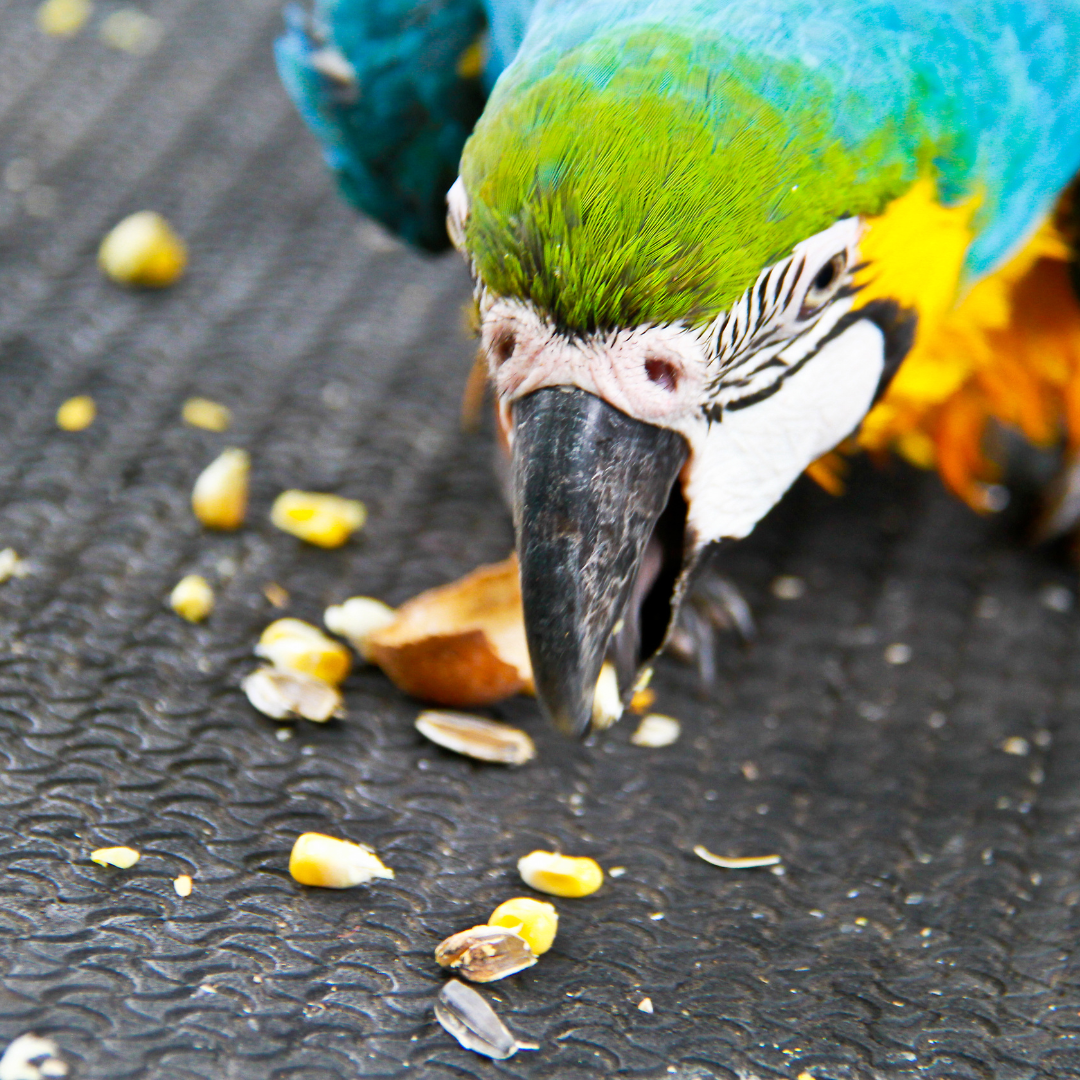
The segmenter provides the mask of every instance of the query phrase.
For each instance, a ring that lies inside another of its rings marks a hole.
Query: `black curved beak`
[[[590,723],[595,685],[616,625],[625,618],[649,540],[687,456],[687,446],[679,434],[632,419],[599,398],[575,388],[556,387],[537,391],[515,403],[512,463],[515,520],[526,630],[537,695],[555,725],[567,735],[581,735]]]

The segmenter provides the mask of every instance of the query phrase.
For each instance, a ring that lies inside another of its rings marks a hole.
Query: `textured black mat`
[[[276,83],[269,56],[280,0],[153,3],[166,31],[161,49],[145,60],[107,50],[96,37],[107,3],[71,43],[40,36],[27,0],[0,3],[0,163],[33,162],[31,189],[0,191],[0,542],[33,559],[34,574],[0,588],[0,1036],[51,1033],[83,1078],[575,1077],[849,1077],[1020,1078],[1080,1076],[1076,908],[1080,897],[1080,675],[1077,614],[1051,611],[1039,598],[1047,583],[1072,584],[1069,572],[1015,546],[942,494],[935,479],[862,468],[842,501],[802,484],[751,540],[723,560],[760,618],[760,644],[726,654],[716,700],[700,700],[689,670],[662,665],[659,707],[684,720],[683,741],[658,752],[630,747],[626,723],[590,748],[575,748],[542,730],[528,700],[497,710],[538,735],[540,762],[516,772],[477,767],[422,743],[410,726],[417,707],[368,670],[348,682],[349,719],[281,742],[236,689],[258,632],[275,614],[261,592],[273,580],[293,594],[291,613],[317,620],[326,604],[360,591],[396,601],[506,553],[511,535],[489,468],[489,440],[460,435],[455,416],[472,348],[458,329],[468,281],[456,260],[423,261],[356,220],[336,201],[313,147]],[[461,1050],[432,1022],[435,943],[520,891],[513,863],[535,846],[560,846],[627,870],[590,900],[561,902],[562,931],[551,955],[491,992],[505,1016],[543,1049],[497,1065]],[[132,295],[107,285],[93,263],[98,238],[122,214],[146,207],[169,214],[193,249],[190,275],[164,295]],[[372,520],[362,539],[333,554],[304,549],[265,521],[270,499],[286,485],[332,490],[368,501]],[[296,887],[285,870],[292,839],[310,828],[371,842],[397,872],[397,880],[341,894]],[[253,451],[256,483],[249,528],[233,536],[204,536],[189,514],[189,487],[202,466],[229,442]],[[163,604],[176,579],[198,569],[215,581],[220,606],[204,629],[183,624]],[[237,422],[225,437],[183,427],[177,411],[192,392],[229,403]],[[722,853],[780,852],[788,873],[718,871],[689,854],[697,842]],[[99,401],[98,423],[78,436],[55,430],[56,405],[83,390]],[[128,873],[93,867],[87,852],[113,842],[139,847],[144,859]],[[799,601],[776,600],[768,584],[779,573],[801,575],[809,589]],[[910,664],[888,665],[883,651],[897,641],[912,647]],[[170,884],[179,872],[195,877],[194,895],[181,901]],[[4,175],[24,189],[29,165]]]

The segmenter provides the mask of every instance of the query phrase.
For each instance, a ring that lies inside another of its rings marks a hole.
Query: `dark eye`
[[[645,370],[649,379],[666,391],[672,392],[678,387],[678,374],[675,366],[668,361],[660,358],[650,357],[645,362]]]
[[[492,338],[491,351],[497,365],[505,363],[513,354],[516,344],[516,337],[511,331],[504,330],[499,332]]]
[[[806,292],[800,312],[800,318],[806,318],[818,311],[834,294],[846,268],[846,258],[844,254],[837,254],[820,268]]]

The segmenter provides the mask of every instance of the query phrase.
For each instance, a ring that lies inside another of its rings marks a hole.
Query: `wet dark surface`
[[[689,669],[661,664],[658,708],[683,720],[682,741],[663,751],[631,747],[627,722],[584,749],[544,731],[527,699],[495,711],[536,735],[540,760],[518,771],[476,766],[422,743],[410,725],[418,708],[368,669],[347,682],[348,719],[282,740],[236,689],[260,629],[277,614],[261,592],[273,580],[291,592],[290,614],[317,620],[326,604],[360,592],[396,602],[506,553],[511,533],[490,468],[490,439],[460,434],[456,416],[472,348],[459,329],[467,275],[453,258],[429,262],[400,248],[340,205],[270,66],[279,0],[153,3],[166,37],[144,60],[107,49],[96,37],[107,3],[74,41],[49,40],[35,30],[31,3],[0,3],[0,166],[27,159],[0,193],[0,542],[33,560],[33,574],[0,586],[0,1037],[51,1033],[80,1076],[97,1078],[578,1077],[850,1077],[1019,1078],[1080,1076],[1076,910],[1080,895],[1079,617],[1043,604],[1047,584],[1073,585],[1068,569],[1025,551],[945,496],[934,478],[861,467],[841,501],[803,482],[753,537],[721,560],[758,615],[761,641],[748,653],[727,645],[717,694],[703,701]],[[543,1047],[496,1065],[458,1048],[432,1021],[435,943],[521,891],[515,859],[541,845],[589,855],[626,870],[590,899],[560,902],[561,935],[542,963],[489,991],[508,1023]],[[98,239],[121,215],[147,207],[165,212],[191,244],[190,274],[165,294],[131,294],[105,283],[93,262]],[[335,491],[367,501],[371,522],[361,538],[335,553],[308,549],[268,525],[269,501],[288,485]],[[346,893],[301,889],[285,872],[292,839],[310,829],[371,843],[398,875]],[[192,479],[225,444],[249,447],[256,463],[250,525],[235,535],[205,535],[188,510]],[[204,628],[184,624],[164,606],[173,583],[195,570],[215,583],[219,606]],[[178,409],[193,392],[228,403],[236,421],[226,436],[183,427]],[[716,870],[690,854],[697,842],[721,854],[781,853],[787,873]],[[81,435],[55,429],[57,404],[80,391],[96,397],[100,418]],[[90,849],[119,842],[144,855],[127,873],[90,864]],[[802,599],[782,601],[768,587],[779,573],[806,580]],[[192,874],[194,894],[180,900],[171,880]],[[888,664],[885,650],[908,644],[910,663]]]

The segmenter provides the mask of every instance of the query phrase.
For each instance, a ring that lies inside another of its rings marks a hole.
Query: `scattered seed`
[[[96,417],[96,405],[92,397],[88,395],[79,395],[66,400],[57,410],[56,423],[63,431],[76,432],[84,430],[92,424]]]
[[[367,846],[315,833],[304,833],[296,840],[291,853],[289,867],[290,874],[300,884],[329,888],[343,889],[366,884],[375,878],[394,879],[394,871],[384,865],[375,853]]]
[[[203,621],[213,610],[215,600],[213,590],[201,575],[190,574],[181,579],[171,592],[169,600],[170,605],[175,612],[189,622],[196,623]]]
[[[792,601],[800,599],[805,595],[806,587],[804,580],[797,576],[791,575],[780,575],[773,580],[770,587],[772,594],[779,599]]]
[[[489,925],[509,928],[516,931],[528,944],[535,956],[540,956],[550,949],[556,936],[558,925],[558,913],[552,904],[530,898],[521,897],[505,901],[494,910],[488,921]]]
[[[37,7],[36,18],[38,29],[51,36],[70,37],[78,33],[82,28],[91,14],[92,6],[89,0],[46,0]]]
[[[619,688],[615,666],[609,661],[605,661],[601,668],[594,694],[592,714],[592,725],[599,730],[605,730],[619,720],[624,710]]]
[[[50,1080],[66,1076],[69,1070],[67,1063],[60,1058],[57,1045],[53,1040],[40,1037],[32,1033],[26,1033],[13,1040],[0,1058],[0,1080]]]
[[[502,1022],[488,1003],[477,991],[456,979],[446,983],[438,995],[434,1008],[436,1018],[442,1027],[465,1048],[493,1059],[503,1060],[511,1057],[520,1050],[534,1050],[539,1048],[537,1044],[517,1040]]]
[[[596,861],[587,857],[574,857],[538,850],[518,860],[518,871],[525,883],[538,891],[558,896],[575,898],[590,895],[599,889],[603,881],[603,871]]]
[[[208,399],[199,397],[194,397],[185,401],[181,413],[183,421],[191,426],[219,433],[226,431],[231,423],[231,412],[228,407]]]
[[[1018,736],[1013,736],[1004,740],[1001,747],[1005,753],[1016,756],[1027,756],[1030,752],[1031,747],[1029,741],[1025,738]]]
[[[345,543],[354,532],[362,528],[366,520],[366,508],[362,502],[343,498],[336,495],[289,490],[278,495],[271,509],[271,521],[278,528],[302,540],[324,548],[336,548]]]
[[[228,448],[206,467],[197,479],[192,492],[192,505],[195,515],[202,524],[209,528],[228,531],[241,527],[246,516],[251,459],[247,451],[235,448]]]
[[[135,8],[123,8],[112,13],[103,21],[99,30],[99,36],[102,42],[112,48],[139,56],[147,56],[156,50],[162,38],[162,27],[158,20]]]
[[[164,217],[153,211],[140,211],[122,220],[106,235],[99,249],[98,260],[101,270],[111,279],[120,284],[139,287],[158,288],[169,286],[179,279],[186,265],[187,255],[185,246]]]
[[[282,742],[289,741],[293,736],[293,732],[291,728],[287,727],[281,727],[276,731],[275,736],[278,742]]]
[[[334,717],[344,717],[343,700],[339,691],[324,681],[305,674],[262,667],[245,677],[241,686],[251,705],[264,715],[277,720],[293,719],[299,716],[312,722],[323,723]]]
[[[351,669],[352,657],[345,645],[330,638],[315,626],[302,620],[288,617],[275,620],[264,630],[254,651],[256,655],[268,660],[280,671],[304,674],[334,686],[340,685]]]
[[[451,935],[436,947],[434,955],[440,966],[452,969],[473,982],[485,982],[496,981],[532,966],[538,961],[527,941],[514,930],[504,926],[480,925]]]
[[[743,776],[747,781],[754,782],[760,778],[760,770],[756,763],[752,761],[746,761],[740,766],[740,770]]]
[[[621,866],[610,867],[607,872],[609,877],[615,878],[619,878],[625,875],[626,871],[626,868]]]
[[[346,638],[363,658],[367,660],[367,640],[374,633],[393,623],[397,617],[396,610],[379,600],[368,597],[351,597],[342,604],[329,607],[324,614],[324,623],[331,632]]]
[[[630,741],[636,746],[651,748],[661,748],[671,745],[677,741],[681,733],[681,726],[678,720],[661,714],[649,714],[642,719],[637,729],[631,736]]]
[[[654,1014],[654,1007],[650,997],[644,997],[638,1004],[637,1008],[641,1011],[648,1014]]]
[[[910,646],[904,643],[893,643],[886,647],[883,654],[886,662],[892,665],[903,665],[908,663],[912,658],[913,652]]]
[[[15,550],[11,547],[0,550],[0,585],[14,578],[21,578],[30,573],[30,565],[28,561],[20,558]]]
[[[183,898],[189,897],[193,889],[193,883],[192,878],[188,875],[179,875],[173,882],[174,889],[177,895]]]
[[[1073,594],[1069,589],[1061,585],[1051,584],[1044,587],[1040,593],[1040,602],[1046,609],[1061,613],[1069,612],[1073,605]]]
[[[288,605],[290,598],[288,591],[273,581],[263,587],[263,594],[271,605],[276,608],[281,609]]]
[[[526,733],[508,725],[460,713],[429,710],[421,713],[415,721],[415,726],[426,738],[447,749],[480,760],[511,765],[522,765],[536,756],[535,744]]]
[[[112,866],[122,869],[128,869],[136,864],[141,856],[139,852],[129,847],[123,846],[96,849],[89,855],[92,861],[103,866]]]
[[[730,858],[716,855],[701,845],[696,845],[693,849],[694,853],[701,859],[714,866],[725,869],[750,869],[775,866],[781,864],[781,856],[774,854],[761,856],[741,857]]]

